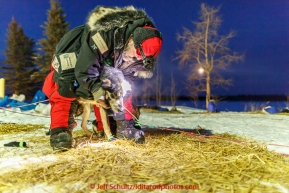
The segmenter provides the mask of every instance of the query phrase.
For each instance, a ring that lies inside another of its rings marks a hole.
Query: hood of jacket
[[[91,30],[102,31],[108,31],[115,28],[121,28],[125,26],[129,23],[142,18],[148,20],[153,26],[153,22],[152,20],[146,13],[143,9],[136,9],[136,8],[132,6],[122,7],[112,7],[98,6],[90,12],[87,18],[87,24],[90,28]]]
[[[132,34],[134,30],[138,27],[148,26],[155,27],[152,19],[147,15],[145,11],[141,9],[137,9],[133,6],[121,7],[112,7],[98,6],[90,12],[87,19],[87,23],[86,23],[89,27],[91,31],[103,32],[107,32],[113,29],[114,33],[114,45],[115,67],[119,67],[122,62],[121,52],[122,52],[125,44],[128,40]]]

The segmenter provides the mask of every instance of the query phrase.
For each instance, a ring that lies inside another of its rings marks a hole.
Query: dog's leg
[[[108,140],[112,140],[113,138],[113,137],[111,133],[110,128],[108,124],[108,117],[106,112],[102,106],[101,105],[97,105],[99,106],[101,118],[103,120],[101,120],[103,124],[104,131],[108,139]]]
[[[108,124],[108,117],[106,111],[103,109],[108,107],[102,103],[97,103],[96,101],[92,100],[86,100],[80,97],[79,100],[80,103],[84,105],[84,112],[86,111],[86,106],[90,104],[96,105],[98,106],[100,110],[101,120],[103,124],[104,131],[109,141],[114,140],[113,135],[111,133],[110,128]],[[87,131],[90,132],[89,129],[88,131],[85,124],[85,127],[82,127],[85,132],[87,133]],[[84,114],[86,113],[82,113]],[[87,129],[84,129],[85,128]]]
[[[81,127],[88,137],[92,137],[93,133],[88,130],[87,127],[87,122],[90,116],[91,111],[90,106],[90,104],[88,103],[82,103],[83,107],[83,111],[82,118]]]

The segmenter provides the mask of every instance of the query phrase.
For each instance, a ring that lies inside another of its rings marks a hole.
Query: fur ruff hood
[[[108,31],[114,28],[118,28],[123,27],[128,23],[134,20],[138,19],[145,18],[149,20],[153,23],[152,19],[148,17],[145,11],[143,10],[137,9],[132,6],[122,7],[123,8],[117,7],[111,7],[99,6],[90,12],[90,13],[87,19],[87,24],[90,28],[90,30],[95,31],[93,30],[100,31]]]

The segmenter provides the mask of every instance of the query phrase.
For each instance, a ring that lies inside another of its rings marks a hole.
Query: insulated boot
[[[123,120],[119,121],[118,119],[117,124],[117,137],[120,138],[125,138],[133,141],[138,144],[142,144],[145,143],[145,137],[144,133],[140,128],[140,127],[135,125],[135,121],[133,120]]]
[[[67,129],[68,130],[63,130],[59,132],[54,132],[53,134],[53,130],[49,131],[52,133],[50,137],[50,144],[54,151],[55,150],[67,150],[72,148],[73,141],[72,137],[72,133],[71,131]]]

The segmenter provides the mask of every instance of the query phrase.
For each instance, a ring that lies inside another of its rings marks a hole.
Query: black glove
[[[100,88],[92,93],[95,101],[99,100],[100,99],[104,99],[105,95],[105,91],[101,86]]]
[[[122,88],[121,84],[124,80],[124,76],[122,71],[114,67],[110,67],[104,66],[104,67],[101,73],[100,78],[102,80],[101,85],[102,88],[107,91],[111,93],[115,92],[116,93],[120,93]]]

